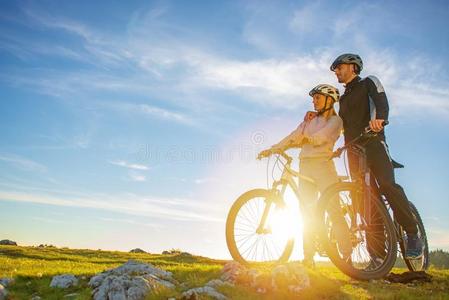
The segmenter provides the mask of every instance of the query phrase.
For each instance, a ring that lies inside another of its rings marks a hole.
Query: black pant
[[[404,229],[409,234],[417,234],[417,225],[413,217],[407,197],[402,187],[395,182],[394,171],[385,143],[379,139],[372,139],[365,145],[367,160],[367,167],[371,170],[372,176],[371,186],[374,188],[374,192],[381,193],[385,196],[393,211],[395,219]],[[368,250],[375,250],[369,253],[375,252],[379,256],[383,256],[384,252],[384,245],[385,237],[383,231],[381,221],[375,207],[372,206],[370,210],[371,218],[371,225],[369,228],[371,233],[367,232]],[[348,156],[351,176],[355,176],[359,171],[359,157],[352,152],[348,152]],[[376,180],[379,187],[379,191],[375,191],[376,184]]]

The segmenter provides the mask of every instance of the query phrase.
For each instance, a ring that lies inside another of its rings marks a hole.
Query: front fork
[[[260,220],[258,228],[256,230],[256,234],[267,234],[271,233],[271,228],[265,228],[265,226],[269,212],[273,203],[277,206],[281,208],[285,206],[285,203],[283,199],[283,196],[286,189],[286,185],[282,179],[281,180],[274,182],[272,189],[270,191],[270,196],[265,199],[265,205],[263,213]],[[281,190],[278,190],[277,187],[282,184]]]

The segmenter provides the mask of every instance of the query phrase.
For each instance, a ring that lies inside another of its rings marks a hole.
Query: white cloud
[[[133,173],[129,173],[129,176],[132,181],[141,182],[145,182],[146,180],[146,176],[139,174]]]
[[[292,58],[243,61],[239,61],[224,59],[218,57],[202,59],[202,63],[197,66],[199,73],[196,83],[197,85],[202,84],[214,88],[233,91],[244,97],[245,96],[252,101],[279,107],[291,108],[295,108],[309,100],[308,91],[320,82],[325,82],[334,81],[331,73],[326,71],[328,67],[324,58],[328,57],[328,53],[322,53],[315,57],[311,56],[297,56]]]
[[[147,104],[137,104],[121,102],[116,102],[112,103],[102,103],[101,106],[109,107],[118,111],[144,115],[154,118],[161,119],[186,124],[194,124],[193,120],[184,114],[182,113],[172,111],[151,105]]]
[[[62,76],[55,74],[48,78],[43,75],[36,82],[34,78],[24,84],[38,85],[50,94],[62,96],[82,90],[91,91],[100,90],[121,91],[158,96],[185,110],[203,106],[218,107],[214,100],[203,96],[213,91],[233,92],[241,98],[261,104],[283,108],[298,108],[308,101],[307,91],[318,83],[327,82],[339,86],[328,68],[331,62],[345,47],[360,53],[365,60],[366,70],[363,74],[376,74],[387,88],[394,112],[401,113],[405,108],[408,112],[420,110],[432,95],[425,95],[429,87],[441,85],[445,77],[434,72],[432,83],[424,76],[416,77],[413,73],[418,72],[416,60],[421,55],[395,53],[393,49],[376,49],[367,36],[365,27],[355,26],[366,11],[379,8],[375,5],[361,4],[337,14],[321,2],[312,2],[293,12],[277,12],[269,21],[275,25],[279,18],[289,16],[286,24],[284,20],[266,34],[264,26],[259,26],[267,13],[271,11],[270,5],[266,8],[249,5],[250,11],[243,36],[261,36],[265,44],[277,44],[279,30],[286,30],[282,26],[290,26],[291,30],[299,32],[328,30],[330,36],[323,41],[324,48],[318,48],[312,53],[299,48],[293,56],[285,44],[279,46],[289,55],[281,56],[277,50],[267,50],[265,58],[241,59],[230,57],[210,48],[188,29],[164,22],[162,17],[168,12],[167,7],[156,8],[146,12],[141,11],[133,16],[125,36],[113,37],[72,20],[61,18],[53,18],[42,13],[28,12],[32,19],[47,27],[66,31],[82,37],[84,41],[84,48],[88,50],[93,61],[98,57],[103,57],[102,64],[107,68],[131,66],[133,74],[127,77],[104,74],[104,68],[90,73],[75,73]],[[121,109],[185,124],[193,124],[192,118],[175,109],[166,109],[148,104],[119,104]],[[433,113],[447,113],[447,100],[441,99],[433,102],[429,109]],[[322,15],[326,21],[316,27],[316,17]],[[344,39],[344,46],[339,37],[346,34],[351,29],[350,37]],[[399,100],[397,95],[407,95],[407,101]],[[182,38],[175,38],[175,33],[182,33]],[[270,57],[270,51],[277,54]],[[448,95],[444,92],[435,95]],[[117,43],[118,38],[123,42]]]
[[[148,166],[143,165],[139,164],[130,163],[123,160],[120,160],[116,161],[109,161],[111,164],[127,168],[131,169],[140,170],[149,170]]]
[[[205,184],[214,183],[218,183],[221,181],[218,178],[208,177],[204,178],[199,178],[194,180],[194,183],[197,184]]]

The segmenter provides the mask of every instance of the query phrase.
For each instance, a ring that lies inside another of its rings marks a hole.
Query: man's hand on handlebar
[[[369,127],[372,131],[377,133],[383,130],[383,129],[385,125],[384,123],[387,122],[383,119],[374,119],[369,122]]]
[[[349,146],[353,145],[361,139],[361,138],[377,136],[377,133],[383,129],[383,128],[389,124],[388,120],[377,119],[375,120],[370,121],[370,126],[366,127],[364,132],[363,132],[358,136],[352,140],[346,143],[345,144],[344,146],[339,148],[333,152],[332,157],[331,155],[330,160],[336,157],[340,157],[340,156],[344,150],[346,150]],[[381,130],[375,131],[371,126],[373,123],[373,126],[377,126],[377,130],[378,129],[380,124],[380,126]]]

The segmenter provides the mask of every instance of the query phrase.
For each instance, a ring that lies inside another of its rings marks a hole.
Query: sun
[[[286,190],[284,196],[284,200],[286,204],[284,208],[277,208],[273,210],[269,217],[268,222],[269,227],[272,229],[273,236],[280,241],[285,241],[289,239],[294,239],[297,241],[302,241],[303,223],[298,204],[298,201],[292,191]]]

